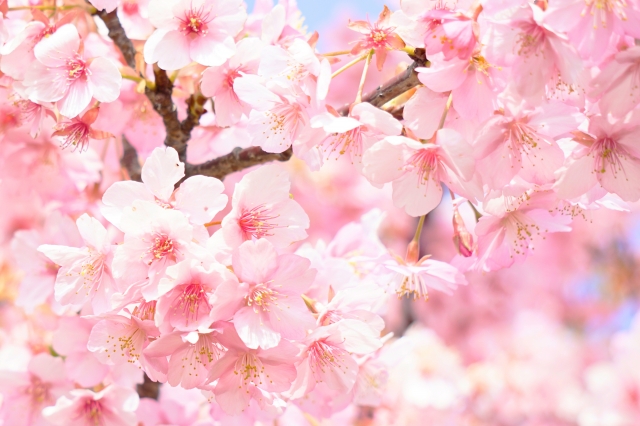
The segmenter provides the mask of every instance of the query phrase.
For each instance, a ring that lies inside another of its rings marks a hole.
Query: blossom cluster
[[[505,383],[488,382],[497,367],[485,359],[473,368],[462,363],[433,332],[416,325],[405,334],[397,315],[409,301],[415,317],[429,314],[433,294],[447,293],[450,307],[464,286],[521,266],[547,240],[584,226],[584,219],[605,210],[607,215],[630,211],[640,198],[640,7],[637,0],[460,1],[402,0],[395,12],[385,6],[376,21],[345,22],[338,52],[321,53],[318,33],[306,33],[294,0],[258,1],[251,14],[242,0],[90,0],[86,3],[12,0],[0,4],[0,136],[3,144],[0,195],[9,205],[0,215],[3,275],[20,284],[11,299],[23,317],[9,321],[38,331],[20,344],[9,332],[0,342],[0,425],[260,424],[283,420],[295,424],[344,415],[363,419],[365,407],[381,407],[372,421],[394,424],[386,417],[389,405],[438,406],[443,424],[458,421],[463,399],[481,422],[484,400],[492,410]],[[613,344],[621,356],[583,374],[594,383],[621,381],[634,353],[638,325]],[[524,312],[516,324],[499,332],[516,341],[548,332],[548,346],[561,345],[563,329]],[[437,253],[439,238],[421,234],[447,205],[447,242],[456,252]],[[542,370],[550,365],[542,352],[532,348],[521,357]],[[17,368],[5,368],[3,353],[26,355]],[[161,385],[160,403],[144,394],[144,387]],[[384,73],[392,78],[368,95],[366,89]],[[416,395],[400,397],[403,380],[415,385]],[[334,196],[331,208],[323,207],[314,191]],[[533,380],[522,387],[533,394],[544,387]],[[503,413],[505,424],[522,424],[518,417]],[[577,383],[583,371],[567,373],[567,382]],[[439,359],[432,364],[416,355],[424,351]],[[401,422],[412,425],[413,410],[406,409]],[[602,391],[591,389],[580,395],[585,402]],[[640,412],[626,409],[619,425]],[[433,368],[442,376],[420,381]],[[581,417],[567,407],[563,419]],[[291,158],[290,164],[264,163]]]

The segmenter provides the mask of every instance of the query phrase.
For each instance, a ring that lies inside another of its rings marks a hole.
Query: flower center
[[[65,149],[72,145],[72,152],[79,148],[82,153],[88,148],[89,142],[89,135],[90,127],[86,124],[78,120],[75,120],[70,122],[64,123],[56,127],[56,132],[53,136],[61,136],[62,141],[61,144],[61,148]]]
[[[362,125],[353,129],[343,133],[336,133],[328,137],[328,153],[327,158],[333,153],[337,151],[341,156],[347,152],[348,152],[353,156],[358,157],[362,157]]]
[[[144,301],[134,308],[132,315],[142,320],[153,320],[155,315],[156,305],[157,301],[153,300],[148,302]]]
[[[317,375],[321,373],[325,373],[329,370],[334,370],[336,369],[343,370],[343,358],[348,355],[344,350],[328,344],[324,341],[315,341],[308,349],[309,365],[317,379]]]
[[[139,9],[139,5],[137,4],[137,0],[124,0],[121,6],[122,11],[128,15],[133,15],[138,13]]]
[[[294,139],[300,125],[304,120],[301,109],[298,105],[285,102],[275,105],[271,110],[265,112],[266,120],[261,124],[266,127],[264,135],[267,140],[273,138],[280,141],[280,145],[291,142],[287,139]]]
[[[193,34],[199,36],[206,35],[208,31],[208,24],[211,20],[209,11],[205,11],[204,6],[197,9],[192,8],[187,11],[182,19],[178,19],[181,21],[180,27],[180,31],[188,35]]]
[[[77,55],[75,58],[67,60],[66,68],[68,72],[67,80],[72,82],[80,78],[86,79],[91,73],[86,64],[84,60]]]
[[[427,285],[424,279],[417,274],[412,274],[407,276],[403,276],[401,284],[396,291],[399,299],[405,296],[409,298],[413,297],[413,300],[420,299],[424,299],[424,301],[429,301],[428,289]]]
[[[407,161],[404,167],[405,170],[419,174],[419,184],[426,184],[429,179],[436,181],[437,173],[439,166],[439,161],[436,149],[420,149],[413,154]]]
[[[269,288],[264,284],[256,284],[245,297],[246,305],[250,307],[253,306],[256,313],[261,309],[264,312],[270,312],[270,305],[278,306],[278,298],[282,296],[280,293],[275,290]]]
[[[30,386],[26,390],[26,394],[30,395],[33,406],[38,406],[45,402],[49,400],[49,394],[50,384],[44,382],[36,376],[31,376],[31,382]]]
[[[239,357],[235,364],[234,370],[234,374],[241,376],[242,387],[246,387],[252,384],[256,386],[262,385],[263,375],[265,376],[265,380],[269,378],[269,375],[265,373],[264,367],[260,359],[252,354],[246,353]]]
[[[244,210],[238,221],[239,226],[244,234],[244,238],[248,240],[253,238],[257,239],[274,235],[271,231],[281,227],[271,221],[278,219],[279,215],[272,215],[267,207],[263,205],[259,205],[249,210]]]
[[[619,19],[624,21],[628,20],[625,9],[627,5],[626,0],[585,0],[586,7],[581,11],[581,16],[593,16],[593,21],[594,29],[598,28],[597,24],[599,20],[602,28],[606,28],[611,14],[613,14]]]
[[[627,158],[627,152],[616,141],[608,137],[606,138],[596,140],[592,146],[590,152],[595,158],[594,172],[599,173],[607,173],[607,168],[616,177],[619,172],[625,173],[622,161]]]
[[[101,425],[103,424],[102,417],[102,406],[100,402],[92,399],[86,399],[83,407],[82,408],[82,413],[87,421],[88,424]]]
[[[152,247],[147,252],[153,256],[151,262],[162,259],[166,257],[174,254],[174,244],[173,240],[166,235],[167,234],[159,233],[155,234]]]
[[[197,321],[201,309],[206,314],[210,313],[211,307],[207,299],[207,294],[204,288],[201,284],[189,284],[183,287],[182,293],[178,298],[179,306],[188,323],[190,321]]]

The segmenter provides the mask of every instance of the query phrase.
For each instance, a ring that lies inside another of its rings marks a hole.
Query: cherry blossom
[[[72,389],[71,384],[64,373],[64,367],[62,359],[45,353],[41,353],[33,357],[29,362],[28,371],[23,372],[7,371],[0,371],[0,391],[3,395],[3,405],[0,411],[0,417],[5,423],[20,426],[24,425],[41,424],[45,421],[42,418],[42,408],[54,405],[58,398]]]
[[[107,231],[101,223],[85,214],[76,221],[80,233],[86,245],[82,248],[46,245],[39,246],[39,250],[60,266],[55,285],[55,297],[63,305],[69,305],[80,308],[90,301],[95,313],[107,312],[111,309],[111,295],[117,290],[111,273],[110,266],[112,256],[112,249],[108,236]]]
[[[225,207],[228,197],[222,193],[224,187],[218,179],[200,176],[194,176],[185,180],[178,189],[174,190],[175,184],[184,177],[184,164],[180,161],[176,150],[172,148],[155,148],[143,167],[141,175],[142,183],[130,181],[114,183],[104,194],[102,199],[104,206],[101,210],[102,214],[115,226],[120,227],[123,213],[136,200],[144,200],[152,202],[165,209],[175,209],[183,213],[193,224],[200,225],[210,222],[217,213]],[[196,198],[193,194],[199,194]]]
[[[36,60],[27,71],[24,81],[30,99],[34,102],[56,102],[61,114],[67,117],[72,118],[76,116],[90,104],[92,97],[101,102],[111,102],[118,98],[122,78],[117,68],[109,59],[101,57],[86,59],[80,52],[81,40],[74,25],[68,24],[62,26],[53,34],[36,45],[34,52]]]
[[[330,113],[315,116],[311,121],[312,127],[322,127],[325,132],[329,134],[325,140],[319,145],[324,157],[328,159],[333,155],[337,156],[347,154],[354,163],[361,164],[362,156],[367,149],[385,136],[396,136],[400,134],[403,126],[391,114],[374,107],[368,103],[360,103],[352,107],[349,117],[337,117]]]
[[[70,392],[71,398],[63,396],[58,400],[55,406],[46,408],[43,412],[45,419],[55,425],[66,425],[81,426],[89,424],[118,424],[130,426],[136,426],[135,411],[139,402],[139,396],[131,389],[111,385],[99,392],[95,393],[89,390],[79,389]]]
[[[149,0],[149,21],[157,28],[144,45],[144,56],[147,63],[157,63],[160,68],[170,70],[175,70],[183,67],[194,61],[207,66],[220,66],[235,53],[234,37],[241,30],[246,17],[243,3],[239,0]]]
[[[376,64],[378,69],[381,70],[385,62],[388,50],[401,49],[406,46],[404,42],[394,31],[395,27],[390,25],[391,11],[385,6],[377,21],[373,24],[367,21],[358,21],[350,22],[348,27],[353,30],[361,33],[365,36],[351,49],[351,54],[356,55],[369,50],[374,50],[376,57]]]
[[[240,182],[236,185],[232,199],[232,210],[222,220],[220,234],[228,246],[235,248],[245,241],[264,238],[277,247],[285,247],[294,242],[302,240],[307,236],[306,230],[309,226],[309,218],[297,202],[291,199],[289,194],[290,186],[289,177],[285,170],[276,165],[268,165],[251,172],[244,176]]]
[[[61,148],[67,148],[72,145],[72,150],[78,149],[82,152],[88,148],[89,139],[106,139],[114,136],[108,132],[94,129],[91,126],[98,117],[99,108],[93,108],[84,113],[81,118],[75,117],[69,121],[63,122],[56,126],[56,130],[52,134],[52,136],[57,136],[62,138]]]
[[[358,371],[358,364],[351,354],[366,354],[377,350],[381,344],[377,334],[358,321],[345,319],[333,324],[317,329],[305,339],[305,348],[302,353],[301,361],[297,367],[298,371],[298,376],[291,390],[294,397],[302,395],[311,391],[317,383],[323,383],[338,394],[348,393],[354,385]]]
[[[0,3],[0,276],[0,423],[10,425],[316,425],[453,424],[633,425],[640,416],[640,375],[636,372],[640,318],[637,284],[640,244],[639,74],[640,4],[637,0],[470,1],[401,0],[371,21],[356,9],[345,15],[328,2],[318,3],[332,18],[320,29],[289,0],[101,0],[14,1]]]
[[[464,183],[473,177],[475,160],[471,154],[471,148],[458,133],[450,129],[442,129],[435,134],[433,142],[425,144],[403,136],[390,136],[373,146],[365,155],[363,160],[365,164],[363,172],[372,183],[380,185],[389,182],[393,182],[393,194],[394,204],[399,208],[404,208],[408,215],[421,216],[432,210],[439,204],[443,193],[441,182],[443,182],[458,194],[465,194]]]
[[[299,350],[292,344],[285,340],[280,341],[278,345],[269,349],[251,349],[246,347],[231,327],[227,326],[221,336],[221,342],[228,350],[220,360],[211,369],[208,381],[217,381],[213,391],[216,397],[216,401],[225,412],[232,415],[237,415],[247,407],[252,399],[259,399],[262,395],[262,391],[273,392],[282,392],[288,390],[296,376],[296,370],[292,363]]]
[[[271,243],[265,239],[254,241],[246,241],[233,252],[232,267],[239,281],[225,281],[217,288],[212,303],[212,320],[226,320],[233,316],[233,323],[238,334],[246,346],[252,349],[260,348],[269,349],[278,345],[282,338],[299,340],[304,337],[307,330],[313,327],[314,321],[300,296],[312,283],[316,273],[315,269],[309,269],[310,261],[296,255],[288,254],[278,255]]]
[[[578,131],[574,133],[574,141],[578,142],[578,146],[573,151],[565,167],[560,172],[560,178],[556,186],[560,197],[568,199],[574,198],[583,194],[596,185],[600,185],[608,191],[616,194],[626,201],[637,201],[640,197],[640,187],[637,183],[636,177],[640,171],[640,157],[637,151],[637,139],[640,129],[639,124],[633,121],[611,120],[601,116],[597,116],[590,119],[588,133]]]
[[[235,54],[223,66],[208,68],[203,72],[201,82],[202,93],[213,98],[216,105],[216,123],[220,126],[229,126],[238,122],[243,115],[248,115],[251,110],[250,106],[240,100],[234,89],[234,80],[244,74],[256,74],[260,63],[261,51],[263,44],[258,38],[246,38],[237,43]]]

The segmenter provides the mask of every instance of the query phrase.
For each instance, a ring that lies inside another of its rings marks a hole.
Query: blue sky
[[[385,4],[391,8],[397,2],[394,0],[297,0],[298,6],[305,18],[305,24],[310,31],[318,30],[322,29],[324,25],[331,22],[332,16],[340,9],[344,9],[352,11],[353,15],[350,19],[365,19],[368,12],[370,19],[375,20]],[[255,0],[245,0],[249,6],[248,10],[251,11]],[[277,4],[277,0],[273,1]]]

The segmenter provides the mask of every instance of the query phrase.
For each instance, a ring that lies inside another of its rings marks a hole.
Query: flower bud
[[[457,206],[454,206],[453,215],[453,227],[454,231],[453,240],[459,253],[464,257],[468,257],[472,256],[474,243],[472,234],[468,231],[464,222],[458,210]]]

